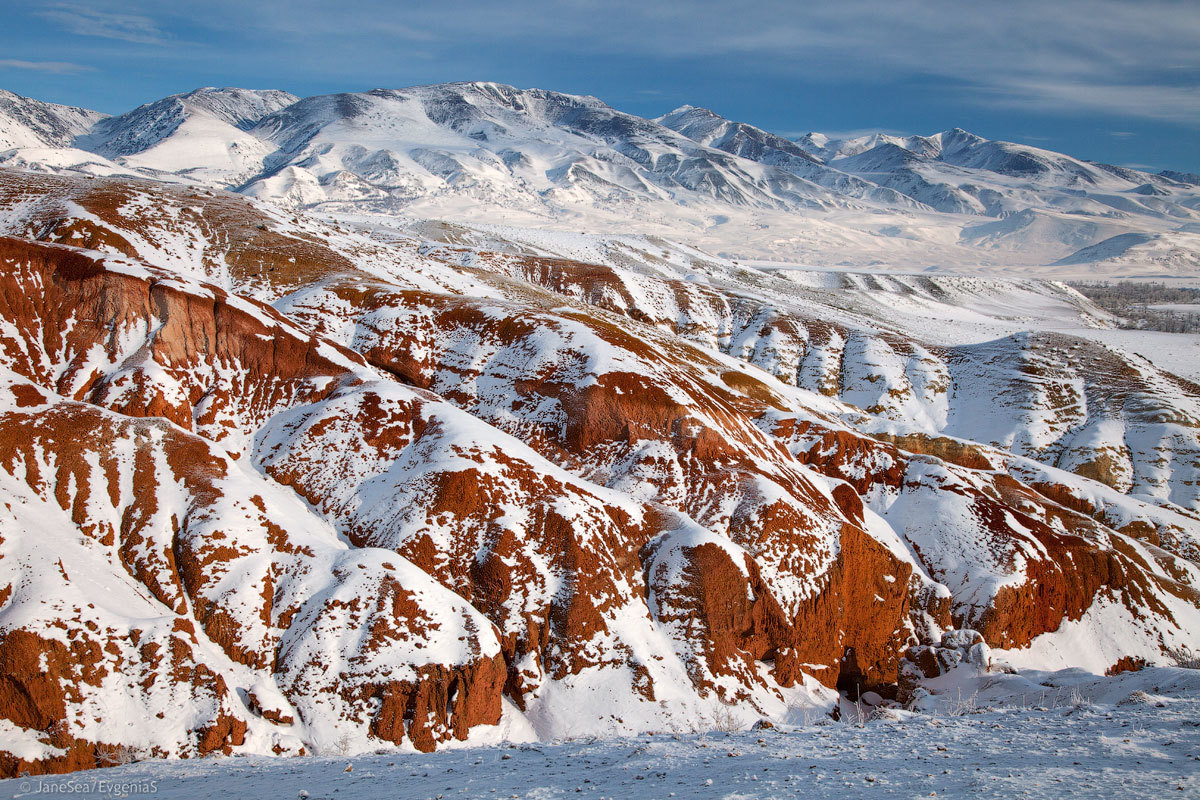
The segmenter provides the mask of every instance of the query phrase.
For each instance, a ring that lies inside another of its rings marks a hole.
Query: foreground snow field
[[[859,708],[844,701],[840,723],[818,715],[794,725],[733,733],[675,734],[455,749],[429,754],[395,752],[362,757],[236,758],[149,762],[67,775],[0,781],[0,796],[27,797],[50,793],[183,798],[223,796],[255,798],[554,798],[999,797],[1054,798],[1200,797],[1200,670],[1153,668],[1105,679],[1073,669],[1054,673],[987,674],[931,687],[939,693],[925,699],[922,712],[880,711],[861,723]]]

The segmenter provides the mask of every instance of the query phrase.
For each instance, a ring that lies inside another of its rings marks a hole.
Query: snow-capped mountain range
[[[970,271],[982,267],[1034,274],[1188,274],[1200,271],[1200,178],[1179,172],[1152,173],[1088,162],[1031,146],[988,140],[957,128],[931,136],[896,137],[880,134],[836,141],[815,132],[795,141],[687,105],[652,121],[618,111],[597,99],[488,83],[459,83],[298,98],[285,92],[205,88],[159,100],[115,117],[0,93],[0,164],[61,173],[142,176],[230,189],[287,206],[351,215],[372,214],[603,232],[655,233],[733,257],[816,265],[866,266]]]

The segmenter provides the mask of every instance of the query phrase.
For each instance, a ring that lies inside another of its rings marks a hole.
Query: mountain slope
[[[698,142],[750,160],[774,166],[828,188],[842,196],[869,199],[901,208],[925,208],[922,204],[911,203],[904,195],[826,166],[820,159],[814,157],[794,142],[743,123],[731,122],[706,109],[684,106],[660,118],[655,121]]]
[[[381,230],[374,236],[238,196],[143,180],[67,178],[0,169],[0,237],[0,441],[0,655],[6,660],[0,766],[9,775],[100,766],[127,753],[174,757],[223,752],[353,754],[388,748],[429,750],[455,740],[488,741],[509,730],[544,739],[702,727],[719,718],[784,720],[794,706],[827,707],[834,688],[892,696],[946,630],[972,627],[1028,664],[1062,660],[1100,670],[1137,658],[1165,664],[1169,647],[1200,645],[1200,523],[1195,510],[1195,385],[1084,338],[996,333],[1038,325],[1104,325],[1104,313],[1065,287],[1039,283],[756,271],[657,239],[546,238],[547,243],[602,255],[590,263],[532,252],[532,243],[505,239],[507,252]],[[1086,657],[1056,638],[1078,624],[1100,632]],[[978,420],[984,400],[1003,410],[990,427]],[[446,239],[485,235],[446,227]]]
[[[1197,207],[1194,191],[1168,173],[1157,175],[1109,165],[1086,163],[1062,154],[1025,145],[989,140],[958,128],[930,136],[902,137],[878,134],[840,140],[813,133],[792,142],[741,123],[730,122],[706,110],[685,107],[658,120],[690,136],[768,163],[779,163],[802,174],[815,169],[814,160],[834,173],[846,173],[875,187],[888,187],[942,213],[994,216],[1002,221],[991,226],[976,224],[962,228],[962,240],[975,245],[985,230],[1004,230],[1004,249],[1054,253],[1062,266],[1100,262],[1114,263],[1106,247],[1088,250],[1109,235],[1134,231],[1147,224],[1145,218],[1158,220],[1149,236],[1167,235],[1183,221],[1194,219]],[[1186,271],[1192,266],[1185,254],[1195,251],[1185,247],[1173,258],[1128,259],[1123,263]],[[885,198],[812,178],[843,193]],[[1024,221],[1037,218],[1037,226],[1007,222],[1013,215]],[[1077,256],[1066,247],[1086,245]],[[993,248],[995,240],[990,237],[979,243]]]
[[[1066,155],[1026,145],[990,140],[957,128],[927,137],[899,137],[877,136],[826,142],[820,149],[808,148],[824,154],[830,165],[896,188],[918,199],[933,191],[947,197],[942,210],[1002,216],[1031,209],[1066,211],[1087,216],[1125,218],[1141,216],[1166,220],[1191,218],[1194,212],[1192,194],[1170,178],[1125,168],[1084,162]],[[1168,198],[1142,201],[1139,197]]]
[[[250,132],[279,146],[268,165],[268,174],[246,185],[246,192],[265,198],[298,200],[306,204],[375,198],[404,203],[428,194],[457,193],[535,208],[554,203],[673,201],[692,204],[703,199],[730,205],[795,208],[814,205],[814,200],[833,201],[828,193],[787,173],[738,161],[721,152],[704,148],[647,120],[616,111],[596,99],[480,82],[309,98],[264,119]]]
[[[1196,249],[1200,244],[1200,235],[1193,231],[1154,233],[1128,233],[1116,235],[1079,250],[1055,263],[1062,265],[1087,264],[1101,263],[1108,264],[1138,264],[1151,266],[1168,275],[1178,271],[1190,271],[1200,267],[1200,259]]]
[[[285,92],[205,88],[162,99],[121,115],[100,120],[87,133],[73,140],[75,147],[97,153],[122,165],[152,174],[173,173],[208,182],[232,183],[261,170],[263,159],[271,150],[263,142],[244,132],[269,113],[294,103],[298,98]]]
[[[85,132],[108,115],[79,108],[47,103],[23,97],[0,89],[0,151],[15,148],[56,148],[69,146],[74,138]]]

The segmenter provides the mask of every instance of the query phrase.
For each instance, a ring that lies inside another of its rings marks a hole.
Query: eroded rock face
[[[319,226],[292,226],[284,221],[289,218],[258,207],[246,199],[228,194],[127,179],[81,180],[49,175],[35,175],[4,168],[0,172],[0,207],[21,206],[21,216],[0,222],[0,234],[99,251],[141,260],[178,274],[184,273],[226,288],[237,283],[241,294],[258,297],[313,282],[333,273],[354,273],[352,261],[324,240],[330,231]]]
[[[857,324],[836,313],[857,293],[866,307],[893,302],[933,303],[962,287],[944,286],[935,278],[908,276],[841,276],[841,298],[813,289],[803,296],[790,281],[775,281],[765,300],[654,274],[643,268],[587,265],[541,259],[497,258],[498,268],[609,312],[675,332],[680,337],[754,364],[783,382],[851,404],[847,419],[860,418],[865,428],[895,436],[900,446],[963,463],[977,458],[970,446],[952,445],[955,437],[995,446],[1105,484],[1121,492],[1150,495],[1193,511],[1200,510],[1200,487],[1190,478],[1200,457],[1200,390],[1192,383],[1096,343],[1060,334],[1023,333],[979,344],[938,347]],[[813,304],[827,304],[830,320],[810,311]],[[791,312],[773,299],[796,297]]]
[[[662,564],[663,542],[651,544],[647,576],[661,624],[693,619],[712,646],[688,646],[683,660],[703,684],[726,671],[748,685],[759,683],[753,661],[774,660],[779,682],[786,687],[796,680],[796,663],[820,665],[820,680],[836,685],[849,647],[857,650],[872,686],[894,680],[896,647],[913,633],[908,618],[911,570],[863,531],[862,503],[848,485],[833,490],[756,425],[751,415],[762,411],[761,393],[734,394],[729,389],[751,387],[755,380],[733,381],[726,370],[708,369],[708,358],[698,351],[676,363],[656,345],[603,322],[580,317],[560,318],[501,303],[418,293],[357,292],[348,287],[324,287],[291,300],[303,319],[311,309],[341,305],[318,297],[323,291],[371,310],[354,322],[352,342],[371,362],[422,387],[433,389],[479,418],[524,439],[538,453],[609,488],[672,508],[753,555],[745,566],[738,556],[736,570],[718,558],[719,549],[691,548]],[[610,550],[628,563],[653,530],[616,540]],[[712,616],[711,609],[754,596],[754,604],[734,613],[740,621]],[[674,633],[675,639],[696,639],[689,622]],[[754,579],[733,577],[748,568]],[[691,562],[702,559],[714,573]],[[876,580],[876,569],[893,581]]]
[[[265,306],[233,296],[214,286],[188,287],[166,273],[136,264],[109,266],[79,251],[0,237],[0,256],[6,268],[0,279],[0,302],[10,326],[0,336],[7,367],[17,374],[66,398],[95,404],[129,416],[160,416],[240,454],[246,436],[279,410],[295,402],[327,395],[342,377],[351,377],[357,358],[345,351],[319,346]]]
[[[693,680],[713,686],[725,702],[745,701],[749,696],[742,687],[763,683],[756,664],[767,659],[774,662],[775,681],[785,687],[795,683],[795,660],[791,650],[795,637],[791,622],[764,584],[757,565],[749,555],[728,541],[697,529],[669,531],[647,545],[647,552],[643,554],[651,611],[657,621],[669,629]],[[734,678],[733,691],[720,680],[726,677]]]
[[[1073,495],[1067,484],[1051,483],[1044,469],[995,451],[917,437],[899,439],[921,453],[903,452],[890,443],[816,423],[779,417],[768,423],[799,457],[849,482],[864,498],[867,508],[886,519],[911,549],[928,576],[949,590],[943,605],[954,625],[975,629],[997,647],[1025,647],[1039,635],[1058,630],[1065,621],[1080,619],[1099,594],[1118,597],[1131,608],[1154,604],[1163,618],[1178,626],[1183,620],[1148,597],[1161,593],[1191,603],[1196,584],[1195,565],[1185,559],[1186,551],[1169,556],[1152,543],[1150,552],[1133,537],[1140,531],[1171,530],[1183,520],[1131,501],[1122,501],[1122,513],[1143,517],[1124,534],[1096,522],[1104,519],[1101,500],[1068,502]],[[941,626],[951,624],[939,599],[926,593],[928,607]],[[928,451],[940,453],[946,461],[921,454]],[[1115,493],[1100,491],[1108,500],[1115,500]],[[1022,483],[1033,474],[1044,480]]]
[[[505,667],[494,630],[484,617],[401,556],[376,548],[348,549],[301,504],[250,474],[221,450],[161,419],[138,421],[62,399],[32,406],[33,387],[21,393],[25,407],[0,416],[5,490],[21,504],[10,506],[1,553],[9,591],[0,624],[7,632],[0,653],[11,660],[5,674],[16,700],[5,711],[51,756],[44,768],[91,766],[78,759],[106,757],[105,743],[127,746],[142,755],[199,755],[244,744],[247,729],[272,751],[332,750],[342,738],[368,729],[379,739],[431,749],[436,742],[498,720]],[[60,533],[47,544],[30,525],[30,513]],[[125,595],[100,599],[95,586],[120,586]],[[139,739],[127,739],[125,718],[138,721]]]
[[[562,677],[607,663],[625,664],[626,658],[597,642],[620,636],[612,629],[613,615],[642,593],[635,554],[652,530],[642,505],[587,485],[546,462],[521,443],[498,434],[492,442],[477,420],[428,393],[381,385],[343,394],[329,402],[301,408],[282,416],[264,431],[256,456],[269,476],[291,487],[334,520],[355,546],[387,548],[400,554],[480,610],[498,627],[509,669],[508,688],[517,703],[547,675]]]
[[[6,769],[56,771],[100,765],[132,755],[200,755],[250,744],[276,752],[330,749],[368,737],[425,748],[499,719],[505,667],[495,629],[479,612],[392,550],[347,547],[296,498],[240,464],[235,454],[190,431],[194,413],[153,415],[142,394],[130,389],[110,403],[74,401],[56,392],[55,367],[83,350],[102,378],[131,364],[174,366],[183,397],[209,397],[224,389],[234,432],[251,433],[253,415],[301,401],[319,402],[331,386],[361,384],[354,360],[330,345],[296,339],[285,329],[269,340],[259,331],[283,324],[268,311],[222,305],[213,287],[173,286],[176,297],[152,310],[153,278],[115,271],[76,251],[19,244],[5,251],[7,274],[38,274],[18,299],[41,304],[31,287],[47,286],[67,309],[98,296],[117,320],[135,320],[111,336],[139,356],[116,363],[81,321],[63,343],[46,336],[8,339],[7,352],[40,357],[8,359],[9,381],[0,400],[0,467],[7,501],[0,553],[4,602],[0,617],[0,658],[4,659],[5,718],[17,728]],[[181,316],[192,320],[188,345],[174,340]],[[286,368],[283,355],[306,347]],[[212,379],[234,370],[238,380]],[[271,360],[254,362],[264,347]],[[139,731],[131,741],[127,720]]]
[[[973,628],[995,647],[1018,647],[1112,607],[1162,636],[1187,637],[1200,604],[1194,519],[1122,494],[1119,480],[1086,480],[996,446],[930,432],[858,431],[847,420],[945,417],[950,357],[892,335],[873,337],[817,319],[800,320],[712,286],[549,259],[495,255],[489,269],[420,256],[413,243],[388,247],[265,215],[235,199],[165,192],[156,206],[153,185],[55,180],[29,200],[36,212],[24,239],[0,239],[0,772],[77,770],[135,756],[200,756],[211,752],[350,753],[397,745],[425,750],[519,714],[544,736],[683,728],[728,706],[758,718],[784,712],[784,692],[811,676],[831,688],[891,696],[946,628]],[[23,181],[1,173],[0,203],[17,201]],[[1152,658],[1166,637],[1109,657]],[[71,215],[67,198],[88,208],[88,220]],[[169,242],[191,230],[186,254]]]

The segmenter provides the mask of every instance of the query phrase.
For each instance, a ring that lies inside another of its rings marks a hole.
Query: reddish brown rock
[[[889,696],[895,692],[889,687],[896,682],[900,653],[912,634],[909,622],[909,579],[912,566],[901,562],[883,546],[854,525],[848,524],[842,527],[840,552],[835,566],[830,572],[827,586],[801,610],[792,624],[799,635],[794,645],[796,656],[802,662],[828,664],[833,668],[815,677],[828,685],[860,692],[870,690]]]
[[[377,696],[380,701],[379,711],[371,723],[372,733],[381,739],[399,744],[407,737],[419,751],[429,752],[451,736],[459,740],[467,739],[470,728],[477,725],[493,725],[499,722],[502,710],[500,701],[507,676],[503,657],[497,656],[463,668],[451,669],[438,665],[422,668],[416,682],[394,682],[377,687]]]
[[[1124,656],[1104,671],[1106,676],[1111,676],[1127,672],[1134,672],[1142,670],[1148,665],[1144,658],[1129,656]]]
[[[646,581],[656,618],[670,629],[686,651],[685,662],[692,680],[706,690],[717,690],[725,703],[747,700],[746,694],[726,696],[726,690],[712,679],[727,676],[735,677],[740,684],[752,686],[760,682],[754,662],[775,659],[778,652],[789,647],[794,638],[790,623],[761,578],[757,565],[743,554],[709,540],[677,545],[668,533],[663,538],[651,544],[642,555],[647,569]],[[788,674],[782,685],[790,685],[796,678]]]
[[[320,233],[284,224],[238,195],[126,178],[81,178],[0,168],[0,207],[21,206],[24,227],[1,232],[27,239],[105,251],[165,265],[177,261],[181,244],[191,249],[189,263],[203,274],[199,276],[220,284],[228,274],[240,286],[264,288],[277,295],[339,273],[364,277],[345,255],[330,246]]]

